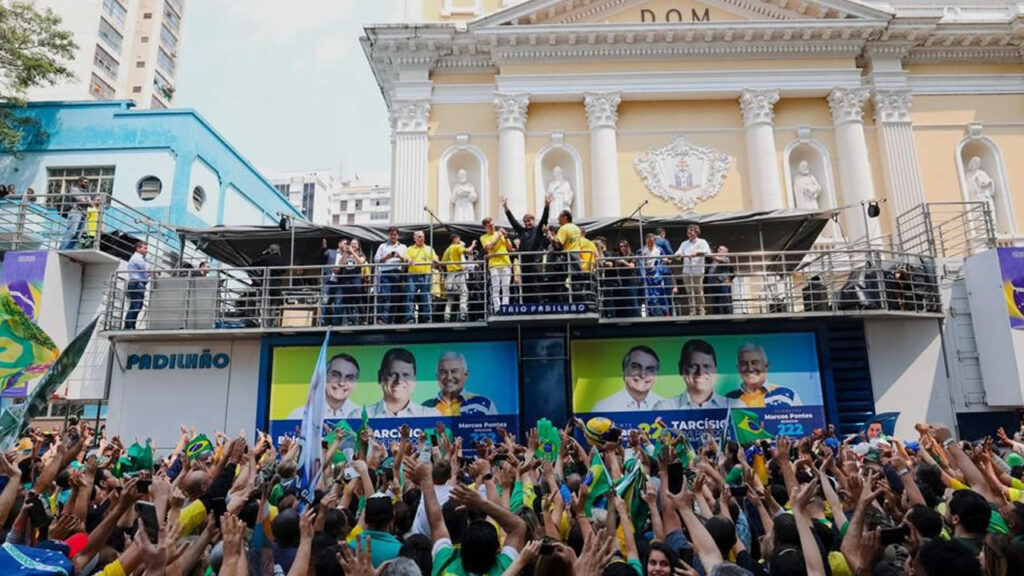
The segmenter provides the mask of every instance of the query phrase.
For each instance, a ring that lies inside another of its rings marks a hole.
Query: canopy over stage
[[[620,239],[628,239],[636,251],[640,247],[641,234],[652,233],[657,228],[664,228],[674,246],[685,238],[686,227],[691,224],[700,224],[703,237],[714,247],[725,244],[731,252],[801,252],[810,248],[831,218],[832,211],[786,211],[716,213],[665,218],[630,218],[586,219],[575,222],[586,230],[587,238],[606,237],[613,246]],[[278,226],[255,226],[217,227],[204,229],[178,228],[178,232],[184,240],[194,243],[199,250],[220,262],[235,267],[248,267],[272,244],[278,244],[285,259],[293,256],[292,266],[321,266],[321,241],[326,238],[329,247],[334,248],[340,238],[356,238],[362,243],[364,253],[371,257],[377,245],[387,240],[388,225],[372,225],[320,226],[295,220],[290,230],[283,230]],[[456,224],[420,225],[398,225],[403,243],[410,243],[413,232],[424,231],[438,252],[448,244],[453,233],[459,233],[467,243],[483,234],[483,227],[479,225]]]

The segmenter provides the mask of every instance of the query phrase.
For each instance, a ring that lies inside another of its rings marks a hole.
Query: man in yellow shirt
[[[452,306],[457,298],[459,302],[459,313],[458,322],[467,322],[468,312],[468,295],[467,272],[463,263],[467,252],[472,252],[476,245],[476,239],[467,249],[458,234],[452,234],[451,243],[442,256],[442,267],[445,274],[445,281],[446,302],[444,312],[444,321],[449,322]]]
[[[553,245],[564,253],[567,270],[556,277],[556,281],[562,281],[563,277],[568,276],[571,297],[575,300],[580,298],[579,292],[583,289],[586,278],[584,273],[582,252],[585,248],[583,242],[584,238],[581,229],[572,222],[572,213],[568,210],[564,210],[558,214],[559,228],[553,240]],[[594,247],[590,242],[590,248]]]
[[[512,264],[508,252],[513,249],[511,242],[502,228],[494,226],[493,218],[487,217],[483,221],[486,233],[481,237],[480,241],[487,253],[487,264],[491,281],[492,297],[492,305],[495,312],[499,312],[502,305],[508,305],[510,300],[510,291],[512,275]]]
[[[432,275],[432,268],[437,265],[438,258],[431,246],[425,244],[425,234],[421,231],[416,231],[414,235],[414,245],[407,249],[406,255],[409,262],[408,269],[410,293],[410,305],[408,323],[413,323],[417,321],[417,316],[424,319],[423,322],[430,322],[432,317],[431,295]],[[415,312],[418,304],[419,315]]]

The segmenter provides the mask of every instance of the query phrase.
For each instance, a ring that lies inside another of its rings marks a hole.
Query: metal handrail
[[[897,217],[897,229],[900,251],[924,254],[937,258],[960,259],[994,247],[996,243],[996,236],[993,215],[988,205],[983,202],[931,202],[918,205]]]
[[[70,251],[91,250],[103,252],[126,261],[131,256],[136,242],[148,243],[153,260],[171,266],[179,265],[183,246],[180,238],[174,230],[107,194],[89,194],[76,197],[70,194],[11,196],[0,199],[0,250],[53,250]],[[190,244],[184,244],[186,260],[201,260],[202,256]]]
[[[488,260],[479,258],[455,263],[422,263],[410,273],[409,264],[380,264],[365,260],[346,267],[327,266],[215,268],[203,276],[193,269],[168,268],[148,271],[145,285],[131,282],[139,273],[119,270],[110,279],[105,330],[186,330],[232,328],[270,329],[333,326],[352,328],[386,325],[401,326],[480,323],[566,312],[600,321],[682,319],[744,315],[785,316],[815,314],[856,314],[868,312],[930,314],[942,313],[933,257],[878,249],[841,249],[828,251],[722,253],[689,260],[673,256],[642,256],[553,251],[509,254],[512,266],[487,266]],[[128,313],[133,307],[141,312],[134,323]]]

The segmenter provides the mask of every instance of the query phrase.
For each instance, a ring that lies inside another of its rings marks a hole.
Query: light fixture
[[[290,219],[286,216],[282,216],[279,221],[278,224],[279,229],[283,231],[289,231],[291,227],[291,223]]]
[[[868,217],[873,218],[877,218],[880,214],[880,207],[877,201],[870,201],[867,206],[867,213]]]

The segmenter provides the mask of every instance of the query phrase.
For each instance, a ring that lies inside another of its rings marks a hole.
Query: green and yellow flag
[[[214,452],[213,444],[205,434],[199,434],[188,443],[185,450],[186,455],[190,460],[194,460],[206,454],[209,454]]]
[[[535,453],[535,457],[545,459],[554,462],[561,449],[561,437],[557,428],[547,418],[542,418],[537,422],[538,439],[539,443]]]
[[[772,439],[772,435],[765,431],[761,424],[758,414],[752,411],[734,408],[731,411],[732,424],[735,430],[736,438],[737,442],[743,445],[750,444],[763,439]]]
[[[595,503],[599,500],[603,500],[608,492],[613,489],[613,487],[610,476],[605,468],[599,453],[595,453],[592,458],[591,464],[588,473],[583,482],[588,488],[587,499],[585,503],[585,513],[589,515]]]
[[[340,420],[337,424],[328,434],[325,438],[328,446],[334,442],[337,437],[341,438],[338,449],[332,458],[332,463],[336,465],[346,462],[348,458],[346,450],[354,450],[357,436],[357,434],[345,420]]]
[[[55,361],[59,352],[57,346],[47,334],[38,326],[31,319],[14,300],[9,292],[5,288],[0,294],[0,391],[21,386],[43,375]]]

